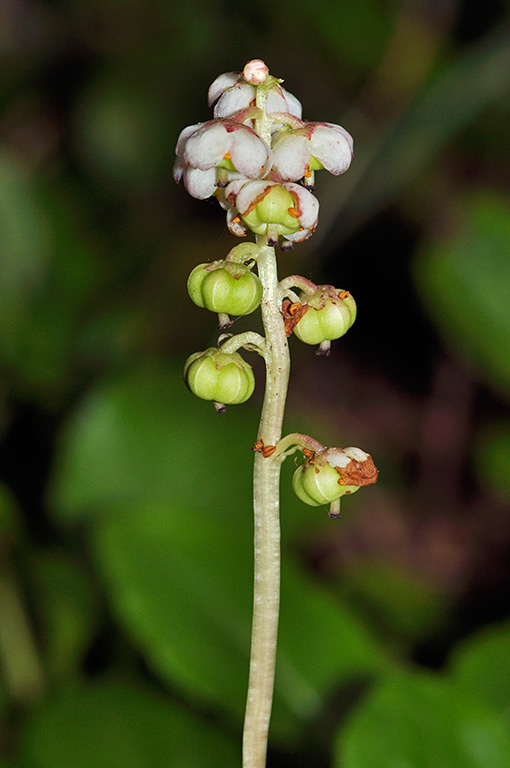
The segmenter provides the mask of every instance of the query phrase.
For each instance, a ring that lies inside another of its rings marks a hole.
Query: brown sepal
[[[295,327],[301,318],[307,312],[309,308],[307,304],[301,304],[298,302],[292,302],[288,299],[284,299],[282,303],[282,308],[281,312],[285,322],[285,330],[287,338],[292,334]]]
[[[340,476],[338,482],[339,485],[344,485],[363,486],[372,484],[377,481],[378,471],[370,455],[367,454],[367,458],[363,461],[352,459],[345,468],[336,468]]]

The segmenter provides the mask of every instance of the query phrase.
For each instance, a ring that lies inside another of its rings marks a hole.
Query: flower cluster
[[[208,100],[214,116],[212,120],[184,128],[177,141],[174,174],[176,182],[182,179],[188,192],[195,197],[203,200],[215,194],[227,214],[227,225],[233,234],[242,238],[250,230],[259,235],[267,236],[268,243],[275,245],[280,236],[290,243],[304,240],[312,234],[317,224],[319,203],[312,193],[315,171],[325,169],[336,176],[346,171],[352,159],[353,143],[350,134],[340,126],[327,122],[303,122],[301,105],[298,99],[281,86],[282,81],[269,75],[266,65],[257,59],[248,63],[242,73],[226,73],[219,76],[210,87]]]

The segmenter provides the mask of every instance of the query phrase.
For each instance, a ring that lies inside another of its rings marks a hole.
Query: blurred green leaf
[[[169,124],[170,112],[166,107],[167,101],[159,96],[153,83],[137,83],[136,78],[127,80],[123,69],[120,75],[110,75],[90,84],[83,96],[76,115],[76,142],[78,151],[89,167],[103,179],[117,185],[121,184],[123,190],[140,190],[140,184],[151,185],[160,178],[168,176],[172,162],[171,151],[168,136],[175,132],[174,126]]]
[[[451,659],[450,675],[460,688],[468,693],[493,706],[510,717],[510,623],[508,623],[487,628],[465,641],[461,646],[456,649]]]
[[[24,179],[24,191],[34,207],[34,211],[21,211],[19,226],[28,254],[20,253],[21,246],[11,247],[14,269],[10,267],[9,249],[3,252],[0,263],[0,305],[0,329],[2,336],[0,359],[15,376],[18,385],[17,396],[21,393],[40,397],[46,405],[68,385],[73,364],[74,346],[86,305],[99,284],[104,270],[94,252],[86,230],[83,211],[68,182],[65,188],[36,184],[36,180]],[[36,212],[44,223],[38,226],[44,232],[51,231],[51,239],[38,234],[44,245],[36,243],[37,226]],[[0,180],[0,210],[1,206],[1,184]],[[1,292],[6,291],[5,300]]]
[[[64,552],[54,551],[39,551],[33,554],[30,564],[31,587],[43,637],[45,662],[53,676],[69,675],[76,669],[91,639],[96,622],[97,607],[92,585],[88,577],[71,556]]]
[[[337,216],[335,224],[345,238],[372,214],[382,209],[396,197],[405,186],[417,181],[422,186],[421,172],[432,165],[440,150],[462,130],[491,106],[499,105],[510,89],[510,39],[507,26],[497,26],[495,33],[484,37],[468,49],[460,52],[417,97],[406,112],[384,129],[366,136],[365,144],[358,142],[357,159],[341,187],[330,181],[327,185],[327,200],[323,194],[321,201],[324,211],[330,203]]]
[[[287,8],[287,14],[293,14],[300,24],[306,19],[306,26],[316,42],[320,40],[322,45],[326,46],[329,52],[352,67],[367,71],[379,60],[384,50],[391,28],[391,15],[383,5],[375,0],[359,0],[355,3],[345,0],[324,0],[311,6],[310,3],[293,1]],[[292,21],[292,15],[286,22]]]
[[[159,768],[164,765],[173,768],[232,768],[238,764],[237,749],[218,729],[160,695],[122,683],[102,683],[84,687],[71,687],[53,699],[46,702],[30,717],[21,741],[21,755],[32,768]]]
[[[128,512],[97,521],[94,530],[94,543],[100,568],[117,615],[155,670],[166,679],[177,683],[193,697],[219,705],[240,721],[243,714],[247,683],[252,603],[252,525],[250,509],[233,498],[226,499],[223,510],[177,505],[170,500],[162,505],[140,505]],[[282,607],[273,730],[276,739],[294,735],[301,721],[315,716],[323,703],[324,695],[339,683],[373,674],[385,665],[383,654],[358,621],[345,607],[297,572],[290,559],[285,559],[282,569]]]
[[[499,390],[510,392],[510,273],[507,256],[510,252],[510,207],[504,198],[486,193],[465,202],[460,223],[454,232],[432,243],[420,253],[416,273],[425,307],[454,349],[460,348],[469,360],[476,366],[479,377],[486,380]]]
[[[392,563],[367,558],[355,562],[345,574],[339,586],[342,594],[349,601],[358,606],[358,610],[367,617],[371,624],[378,626],[386,634],[406,642],[420,640],[424,634],[428,634],[444,614],[445,607],[440,596],[429,582]]]
[[[178,682],[190,695],[219,704],[241,718],[246,692],[251,619],[253,566],[252,479],[252,442],[257,430],[251,407],[229,408],[225,417],[218,417],[211,405],[191,397],[174,367],[161,365],[147,368],[102,385],[89,395],[68,427],[60,452],[53,496],[56,514],[65,521],[95,519],[93,538],[100,567],[116,613],[150,663],[165,679]],[[279,674],[275,707],[275,733],[282,737],[295,730],[299,720],[315,715],[328,689],[354,676],[365,676],[385,665],[383,655],[370,636],[346,608],[297,573],[289,560],[283,566]]]
[[[446,680],[438,676],[402,672],[379,683],[351,717],[338,736],[335,765],[344,768],[367,768],[372,765],[381,768],[468,768],[506,768],[510,763],[510,735],[503,721],[495,711],[457,689]]]
[[[473,465],[482,484],[489,487],[492,492],[505,498],[510,498],[510,423],[504,422],[487,426],[478,436],[474,448]]]
[[[211,403],[197,400],[184,386],[181,368],[162,363],[151,365],[99,385],[84,400],[65,431],[58,454],[52,493],[52,505],[61,519],[72,521],[82,519],[89,514],[101,514],[104,509],[119,501],[154,500],[171,501],[174,506],[194,507],[211,511],[220,510],[228,499],[245,499],[243,506],[249,509],[251,504],[252,446],[256,436],[256,416],[249,404],[228,408],[224,416],[218,416]]]
[[[17,341],[20,330],[24,324],[24,315],[44,275],[47,263],[50,240],[43,213],[38,204],[33,187],[33,181],[20,163],[3,150],[0,155],[0,333],[2,340],[1,350],[5,355]]]

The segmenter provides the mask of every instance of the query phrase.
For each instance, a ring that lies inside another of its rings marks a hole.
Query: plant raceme
[[[200,398],[211,401],[221,414],[227,405],[244,403],[254,391],[255,382],[251,366],[240,356],[239,349],[258,352],[266,363],[266,388],[257,439],[254,445],[255,591],[249,683],[243,742],[243,768],[264,768],[274,680],[279,594],[279,477],[282,461],[299,449],[305,460],[295,471],[292,485],[299,499],[311,506],[329,505],[329,516],[339,517],[340,498],[376,481],[377,471],[370,455],[357,448],[327,448],[310,436],[295,433],[281,436],[290,365],[288,337],[293,335],[306,344],[318,345],[317,354],[328,355],[332,341],[344,336],[356,319],[356,304],[349,291],[315,283],[297,274],[278,280],[275,246],[285,251],[312,235],[318,223],[319,205],[314,193],[315,173],[324,169],[337,176],[347,171],[353,157],[353,139],[343,127],[331,123],[303,121],[301,105],[269,72],[263,61],[252,60],[241,73],[221,74],[209,88],[209,106],[213,107],[213,119],[184,128],[177,141],[174,176],[194,198],[205,199],[214,196],[226,212],[228,229],[240,239],[252,231],[256,241],[246,241],[232,248],[224,259],[195,266],[188,279],[188,293],[195,304],[218,314],[219,327],[224,330],[232,324],[231,316],[249,315],[260,306],[265,336],[250,331],[234,335],[222,333],[216,346],[189,356],[183,372],[187,387]]]

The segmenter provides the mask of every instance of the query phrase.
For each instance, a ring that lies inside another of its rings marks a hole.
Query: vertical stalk
[[[280,589],[280,551],[279,484],[282,457],[263,457],[262,453],[256,452],[254,468],[254,599],[249,682],[243,740],[243,768],[264,768],[266,763],[267,743],[274,685]],[[266,386],[258,436],[264,445],[274,445],[280,440],[290,368],[288,345],[281,313],[275,250],[263,244],[257,260],[259,276],[263,286],[261,309],[266,341]]]

